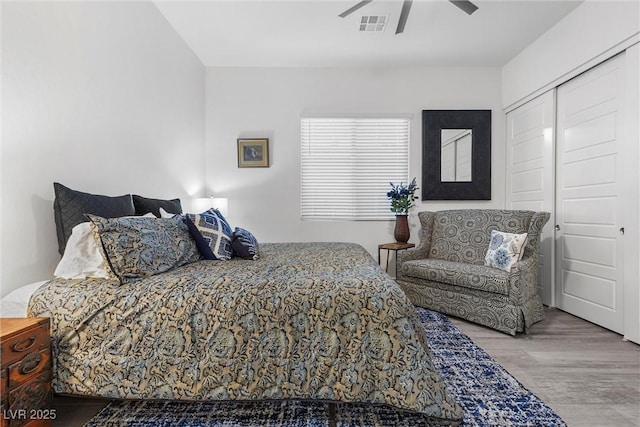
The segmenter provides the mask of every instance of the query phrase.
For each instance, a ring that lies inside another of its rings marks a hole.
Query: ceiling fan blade
[[[396,34],[402,33],[404,30],[406,23],[412,4],[412,0],[404,0],[396,31],[395,35]]]
[[[339,17],[343,18],[354,12],[364,6],[371,2],[373,0],[363,0],[356,4],[339,15]]]
[[[449,0],[449,1],[469,15],[470,15],[475,12],[478,8],[478,7],[468,0]]]

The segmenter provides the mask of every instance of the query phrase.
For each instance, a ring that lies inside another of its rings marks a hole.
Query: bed
[[[51,317],[54,372],[51,386],[56,393],[120,399],[221,400],[305,399],[365,403],[392,407],[421,414],[429,424],[456,425],[462,421],[461,410],[449,394],[433,365],[415,309],[398,285],[386,275],[364,248],[353,243],[260,243],[260,257],[189,261],[158,272],[131,277],[116,273],[116,277],[56,278],[41,285],[30,298],[28,316]],[[113,271],[118,273],[118,260],[114,261],[106,234],[97,233]],[[168,223],[179,220],[173,219],[128,219],[117,222],[127,224]],[[131,242],[120,229],[114,229],[115,242],[132,250]],[[104,231],[104,224],[114,221],[94,217],[94,230]],[[156,266],[158,257],[146,256]]]

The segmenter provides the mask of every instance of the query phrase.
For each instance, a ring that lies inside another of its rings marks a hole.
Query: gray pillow
[[[56,228],[60,255],[64,254],[66,243],[72,232],[74,226],[83,222],[87,222],[86,213],[108,218],[135,215],[135,210],[132,199],[130,194],[115,197],[91,194],[73,190],[59,183],[53,182],[55,196],[54,203],[54,216]]]
[[[140,216],[149,213],[153,213],[157,218],[161,217],[159,209],[163,208],[166,212],[174,214],[181,214],[182,212],[181,202],[179,198],[168,200],[148,198],[133,194],[132,198],[135,209],[135,214]]]
[[[117,275],[123,284],[133,282],[143,278],[171,270],[182,265],[200,260],[200,255],[195,242],[191,236],[182,216],[178,215],[171,218],[130,217],[112,218],[107,219],[92,215],[87,215],[96,228],[103,247],[113,272]]]

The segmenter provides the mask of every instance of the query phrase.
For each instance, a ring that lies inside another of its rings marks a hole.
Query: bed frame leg
[[[336,403],[334,402],[329,402],[328,407],[328,423],[329,427],[336,427],[337,423],[336,422]]]

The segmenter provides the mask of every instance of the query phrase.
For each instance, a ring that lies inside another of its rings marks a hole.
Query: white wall
[[[419,225],[415,215],[418,211],[454,208],[504,208],[504,119],[500,106],[500,70],[491,68],[338,69],[284,68],[207,68],[206,181],[209,191],[229,198],[229,219],[233,226],[242,226],[254,232],[259,241],[350,241],[360,243],[375,256],[378,244],[393,241],[393,221],[321,222],[301,221],[299,204],[300,148],[300,113],[374,113],[411,114],[410,176],[421,177],[421,109],[493,109],[492,132],[492,201],[419,202],[411,217],[412,242],[418,241]],[[237,137],[270,137],[271,167],[262,169],[237,168]]]
[[[587,69],[609,56],[622,50],[631,43],[637,42],[640,29],[640,4],[639,0],[613,1],[601,1],[587,0],[505,65],[502,72],[502,86],[503,106],[507,108],[533,94],[538,94]]]
[[[2,295],[23,284],[49,278],[59,260],[53,214],[53,181],[83,191],[111,195],[133,193],[156,198],[187,197],[201,191],[204,174],[204,67],[151,2],[2,2],[2,102],[3,120],[0,176],[2,184],[1,275]]]

